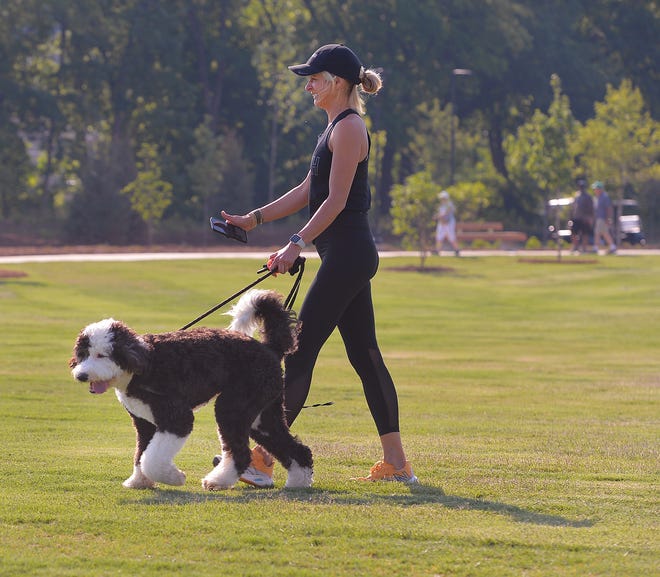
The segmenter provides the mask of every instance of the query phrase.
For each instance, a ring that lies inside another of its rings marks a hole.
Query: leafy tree
[[[439,99],[435,98],[430,102],[423,102],[417,106],[420,123],[410,128],[410,141],[409,150],[414,162],[415,171],[428,171],[437,182],[448,181],[450,168],[450,124],[452,120],[452,112],[450,104],[443,107]]]
[[[504,178],[508,178],[503,142],[507,133],[515,129],[518,119],[513,112],[524,107],[529,98],[530,68],[520,63],[533,45],[533,35],[531,31],[537,6],[529,7],[527,2],[506,1],[485,4],[477,1],[468,3],[465,14],[457,5],[449,17],[456,20],[454,31],[450,40],[453,51],[452,67],[445,73],[449,82],[451,70],[455,67],[471,69],[473,73],[466,82],[456,83],[457,98],[460,93],[462,117],[478,110],[487,139],[491,161],[496,171]],[[517,211],[517,200],[505,186],[501,191],[505,211]]]
[[[553,99],[546,114],[537,108],[530,119],[518,128],[516,134],[508,137],[505,143],[505,150],[507,154],[509,176],[520,192],[519,201],[529,220],[536,214],[544,214],[543,209],[548,199],[562,191],[571,180],[573,168],[573,158],[569,150],[569,144],[576,128],[568,97],[562,93],[560,78],[556,75],[552,75],[550,82],[553,94]]]
[[[637,0],[625,2],[618,0],[600,0],[596,2],[589,2],[583,18],[576,19],[584,36],[597,51],[589,64],[591,68],[595,67],[605,70],[605,78],[613,84],[617,82],[623,77],[628,78],[640,89],[649,108],[656,119],[660,113],[660,92],[658,88],[660,81],[660,44],[658,40],[660,25],[660,6],[656,0]]]
[[[187,170],[194,195],[191,200],[202,213],[202,217],[218,212],[221,207],[233,211],[247,210],[252,205],[253,199],[252,189],[253,179],[249,162],[242,156],[243,146],[241,140],[233,130],[216,136],[212,130],[208,116],[205,122],[195,130],[195,142],[193,146],[193,161]]]
[[[28,156],[23,142],[9,124],[0,124],[0,217],[7,219],[14,214],[25,199],[25,192],[27,188],[27,177],[30,171]]]
[[[39,108],[49,105],[41,87],[33,81],[28,67],[34,59],[39,47],[49,33],[48,25],[39,19],[40,3],[36,0],[26,0],[22,2],[3,2],[0,6],[0,215],[5,218],[19,213],[18,208],[22,207],[21,214],[37,204],[37,188],[33,181],[30,186],[26,177],[33,172],[28,155],[28,138],[39,131]]]
[[[483,220],[491,208],[496,205],[496,194],[497,188],[489,185],[482,181],[477,180],[475,181],[461,181],[452,186],[447,188],[456,208],[456,216],[457,220],[469,221],[474,220]]]
[[[295,41],[299,28],[306,26],[309,16],[308,12],[299,0],[251,0],[245,11],[244,17],[248,30],[254,41],[253,46],[252,63],[256,70],[260,88],[260,96],[266,106],[268,129],[268,137],[266,149],[264,153],[267,157],[267,182],[266,201],[272,201],[277,195],[277,189],[283,178],[279,157],[281,138],[307,123],[313,112],[307,101],[307,96],[301,88],[301,80],[287,69],[288,65],[298,61],[301,56]],[[305,156],[303,162],[308,163],[308,157]]]
[[[490,161],[488,143],[484,136],[479,123],[472,119],[459,124],[459,118],[454,116],[455,127],[456,185],[448,186],[450,169],[450,124],[452,120],[450,104],[443,107],[437,98],[430,103],[422,103],[418,108],[421,121],[419,125],[411,129],[410,151],[415,159],[417,170],[429,172],[434,182],[445,182],[443,186],[451,195],[456,205],[458,218],[465,220],[475,220],[501,209],[497,192],[504,184],[504,179],[498,175]]]
[[[382,168],[382,159],[387,141],[387,135],[385,131],[370,131],[371,141],[371,147],[369,157],[369,167],[370,187],[372,198],[372,205],[374,209],[370,213],[374,235],[379,238],[388,226],[383,223],[381,205],[384,201],[389,203],[389,197],[381,190],[382,176],[380,172]],[[367,126],[369,127],[369,120],[367,117]]]
[[[158,162],[158,154],[155,145],[143,144],[138,152],[137,177],[120,191],[129,198],[132,210],[137,213],[147,226],[147,242],[151,245],[153,238],[154,222],[161,218],[172,200],[172,185],[161,178],[161,169]]]
[[[420,267],[424,268],[427,254],[434,245],[434,233],[435,227],[434,216],[437,210],[439,187],[433,180],[429,172],[421,171],[407,177],[404,184],[394,186],[392,190],[392,204],[391,211],[393,232],[398,235],[402,235],[403,246],[411,250],[418,250],[420,254]]]
[[[608,85],[604,101],[595,103],[595,117],[589,120],[579,129],[574,145],[574,151],[579,157],[580,166],[593,178],[606,182],[610,190],[617,191],[617,195],[622,197],[626,189],[640,189],[645,182],[660,179],[660,123],[652,119],[645,107],[641,92],[628,80],[623,80],[618,89]]]
[[[187,169],[193,194],[191,201],[201,209],[202,216],[210,213],[210,199],[219,192],[222,186],[223,174],[222,170],[223,160],[221,146],[222,138],[214,135],[209,116],[206,121],[199,125],[194,133],[195,141],[192,148],[193,160]]]
[[[112,171],[106,164],[107,155],[90,153],[85,165],[79,169],[80,185],[76,187],[75,193],[71,195],[65,207],[65,218],[63,224],[63,240],[68,243],[109,244],[125,244],[130,240],[134,241],[136,234],[144,226],[136,213],[132,211],[128,197],[121,195],[114,182],[106,177]]]
[[[557,187],[539,150],[508,159],[507,139],[522,126],[550,123],[553,96],[546,81],[555,72],[578,120],[585,123],[593,114],[592,103],[603,99],[607,82],[617,87],[625,75],[640,90],[652,114],[640,118],[643,123],[658,113],[658,6],[655,0],[610,0],[546,2],[527,0],[414,0],[172,0],[166,3],[149,0],[25,0],[0,3],[0,142],[5,202],[13,218],[54,218],[67,214],[66,230],[94,242],[126,240],[138,220],[119,191],[136,176],[134,152],[142,142],[158,143],[162,180],[172,183],[172,202],[162,217],[197,220],[201,207],[197,180],[192,184],[190,167],[204,155],[195,148],[195,130],[208,115],[213,139],[237,170],[225,170],[218,196],[240,190],[240,199],[266,201],[285,183],[298,180],[305,172],[310,149],[325,117],[309,105],[300,80],[285,69],[310,54],[313,49],[326,42],[347,42],[368,66],[381,69],[385,87],[368,105],[371,134],[387,134],[387,140],[372,149],[371,185],[375,188],[375,230],[386,228],[392,185],[419,171],[430,170],[435,183],[448,181],[451,85],[453,68],[471,68],[470,78],[455,79],[456,149],[456,196],[465,191],[465,211],[500,220],[527,220],[539,199]],[[652,199],[654,171],[628,159],[624,170],[617,168],[620,185]],[[552,147],[547,128],[526,135]],[[601,152],[577,150],[592,164]],[[26,166],[28,149],[37,166]],[[482,186],[487,196],[473,199]],[[30,144],[15,147],[17,137]]]

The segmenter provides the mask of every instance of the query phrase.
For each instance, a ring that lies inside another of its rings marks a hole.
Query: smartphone
[[[212,217],[210,219],[210,225],[212,230],[223,235],[228,238],[244,243],[247,243],[247,235],[246,231],[223,220]]]

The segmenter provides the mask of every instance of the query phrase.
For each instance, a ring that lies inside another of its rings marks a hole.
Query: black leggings
[[[378,267],[378,254],[367,226],[328,229],[315,243],[321,259],[320,268],[307,293],[298,316],[302,324],[298,350],[285,360],[285,401],[287,421],[290,426],[302,409],[310,389],[313,371],[320,350],[335,328],[339,329],[349,360],[361,379],[368,406],[380,435],[399,431],[398,402],[394,384],[382,358],[377,342],[370,280],[375,274]]]

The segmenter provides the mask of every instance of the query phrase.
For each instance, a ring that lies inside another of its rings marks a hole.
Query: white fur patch
[[[155,425],[156,423],[151,409],[149,405],[138,399],[128,396],[116,387],[115,392],[118,399],[122,404],[130,413]]]
[[[188,437],[179,437],[171,433],[157,431],[154,435],[143,454],[140,460],[141,471],[150,479],[156,482],[161,482],[170,485],[183,485],[185,481],[185,474],[174,465],[173,460],[176,455],[184,445]]]
[[[82,331],[90,340],[91,347],[96,346],[104,347],[107,349],[111,349],[113,335],[112,334],[112,326],[116,321],[112,318],[108,318],[88,325]]]

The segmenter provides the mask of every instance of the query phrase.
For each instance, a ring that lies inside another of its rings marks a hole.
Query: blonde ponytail
[[[363,116],[366,110],[362,92],[366,95],[376,95],[382,87],[382,80],[380,74],[375,70],[361,68],[360,75],[360,85],[353,85],[349,98],[349,106]]]
[[[362,69],[360,77],[361,82],[360,86],[362,91],[368,94],[375,94],[381,89],[382,85],[382,80],[379,73],[372,69]]]

